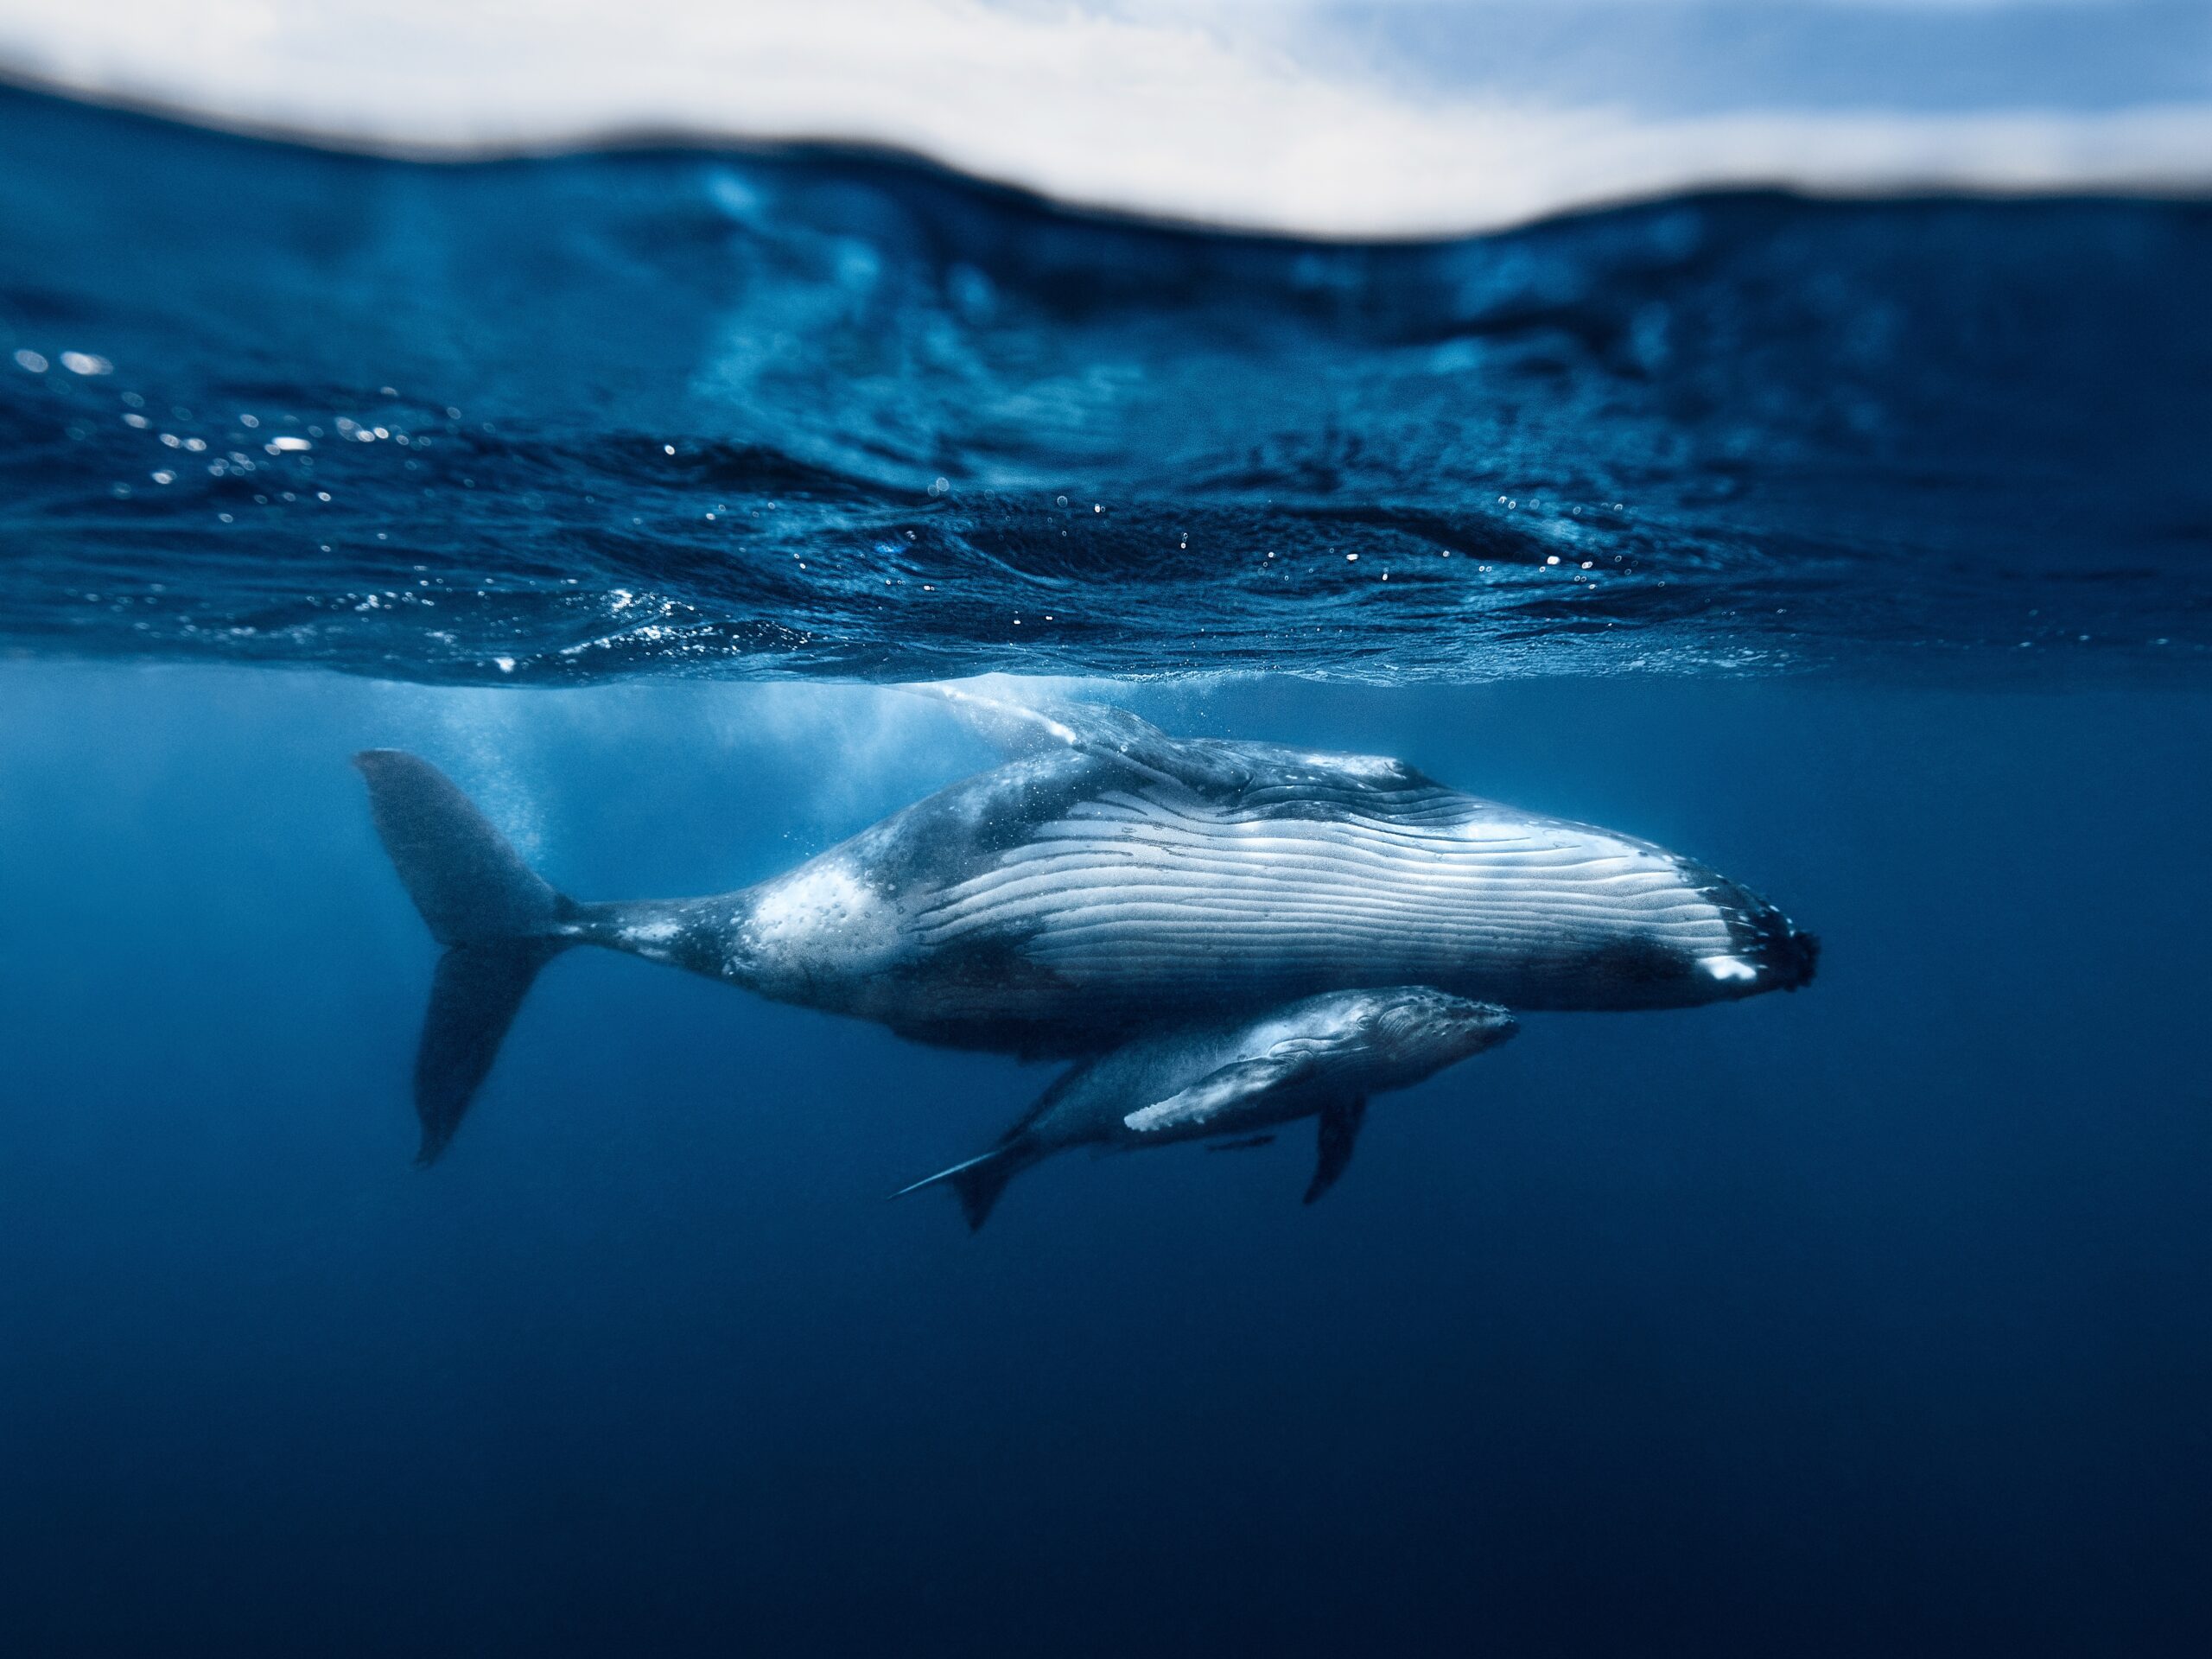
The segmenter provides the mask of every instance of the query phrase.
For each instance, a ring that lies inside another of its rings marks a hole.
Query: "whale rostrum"
[[[435,766],[400,750],[357,755],[382,842],[444,954],[435,978],[414,1077],[424,1163],[447,1146],[537,972],[571,945],[600,944],[727,981],[781,1001],[871,1020],[922,1043],[1084,1062],[1041,1101],[1027,1129],[1056,1120],[1054,1101],[1135,1086],[1130,1069],[1255,1043],[1294,1017],[1317,1030],[1357,1023],[1358,992],[1434,1009],[1456,1029],[1511,1030],[1504,1011],[1643,1009],[1727,1001],[1809,982],[1818,944],[1765,901],[1702,866],[1642,840],[1465,796],[1392,760],[1242,741],[1174,738],[1121,709],[1071,702],[1033,709],[931,687],[1009,753],[1003,764],[950,785],[757,887],[697,899],[582,904],[546,885]],[[1310,1080],[1256,1086],[1205,1137],[1129,1128],[1107,1137],[1208,1138],[1319,1113],[1325,1175],[1348,1158],[1361,1101],[1442,1041],[1410,1039],[1402,1014],[1383,1021],[1398,1037],[1358,1040],[1313,1075],[1372,1077],[1317,1092]],[[985,1154],[1001,1181],[1045,1142]]]

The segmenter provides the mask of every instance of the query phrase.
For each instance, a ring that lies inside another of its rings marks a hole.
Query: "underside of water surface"
[[[2107,200],[1820,201],[1777,194],[1693,195],[1445,243],[1334,245],[1103,220],[910,163],[834,151],[632,152],[441,165],[323,153],[4,92],[0,118],[14,161],[0,181],[0,638],[36,650],[302,663],[430,681],[584,682],[637,672],[936,677],[995,670],[1136,675],[1259,669],[1343,678],[1471,680],[1539,673],[1828,669],[1996,681],[2200,671],[2212,639],[2202,565],[2211,533],[2212,210],[2201,202]]]

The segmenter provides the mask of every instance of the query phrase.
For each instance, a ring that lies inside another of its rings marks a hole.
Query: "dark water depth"
[[[0,92],[0,639],[42,651],[305,662],[427,681],[587,681],[644,671],[928,677],[991,670],[1130,673],[1258,667],[1345,678],[1469,680],[1535,673],[1827,668],[1971,683],[2200,673],[2211,642],[2212,210],[2201,202],[1927,200],[1847,205],[1749,194],[1669,200],[1440,245],[1333,246],[1147,228],[1084,218],[912,165],[857,156],[653,151],[437,167],[334,156]]]
[[[987,1141],[1050,1074],[928,1049],[628,959],[582,951],[547,971],[460,1141],[435,1170],[415,1169],[407,1069],[434,951],[372,836],[349,751],[402,743],[447,765],[560,885],[586,898],[692,893],[766,876],[988,757],[931,704],[849,686],[659,686],[512,694],[256,671],[0,664],[0,854],[10,942],[0,953],[0,1623],[15,1653],[1774,1654],[2201,1654],[2212,1628],[2212,1233],[2204,1203],[2212,1116],[2201,1050],[2210,706],[2202,693],[1911,694],[1802,681],[1554,682],[1393,691],[1233,683],[1137,694],[1168,727],[1379,749],[1483,793],[1656,837],[1762,888],[1827,938],[1821,979],[1802,994],[1670,1014],[1533,1016],[1516,1041],[1374,1107],[1353,1167],[1322,1204],[1300,1207],[1312,1143],[1045,1166],[971,1238],[943,1194],[883,1195]]]

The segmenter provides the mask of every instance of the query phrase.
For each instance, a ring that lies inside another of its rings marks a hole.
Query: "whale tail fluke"
[[[1021,1143],[1008,1141],[985,1153],[915,1182],[891,1195],[896,1198],[933,1185],[943,1184],[952,1187],[971,1232],[981,1230],[1008,1181],[1031,1160]]]
[[[423,1133],[417,1163],[434,1163],[451,1140],[531,983],[546,962],[576,940],[559,931],[577,907],[529,868],[510,844],[445,774],[420,757],[396,750],[369,750],[354,758],[368,785],[373,821],[387,853],[433,936],[448,948],[437,966],[416,1058],[413,1092]]]
[[[437,963],[414,1070],[414,1097],[422,1133],[416,1161],[425,1167],[436,1160],[450,1141],[538,971],[566,943],[555,941],[503,945],[464,944],[449,947]]]

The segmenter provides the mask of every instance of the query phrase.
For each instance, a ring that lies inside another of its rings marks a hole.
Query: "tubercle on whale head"
[[[1795,991],[1810,983],[1816,972],[1821,946],[1817,936],[1797,928],[1777,906],[1700,862],[1677,855],[1674,861],[1682,882],[1716,908],[1726,925],[1729,943],[1724,950],[1701,951],[1690,962],[1699,979],[1707,981],[1708,1001],[1742,998],[1776,990]]]
[[[1795,928],[1785,920],[1782,921],[1782,931],[1770,948],[1769,957],[1776,973],[1777,988],[1793,992],[1810,983],[1815,976],[1821,944],[1817,935]]]
[[[1741,979],[1743,995],[1775,990],[1795,991],[1810,983],[1816,975],[1821,946],[1817,935],[1796,928],[1783,913],[1770,906],[1760,905],[1755,909],[1747,908],[1733,918],[1732,930],[1739,939],[1734,955],[1707,959],[1703,965],[1717,979]]]

